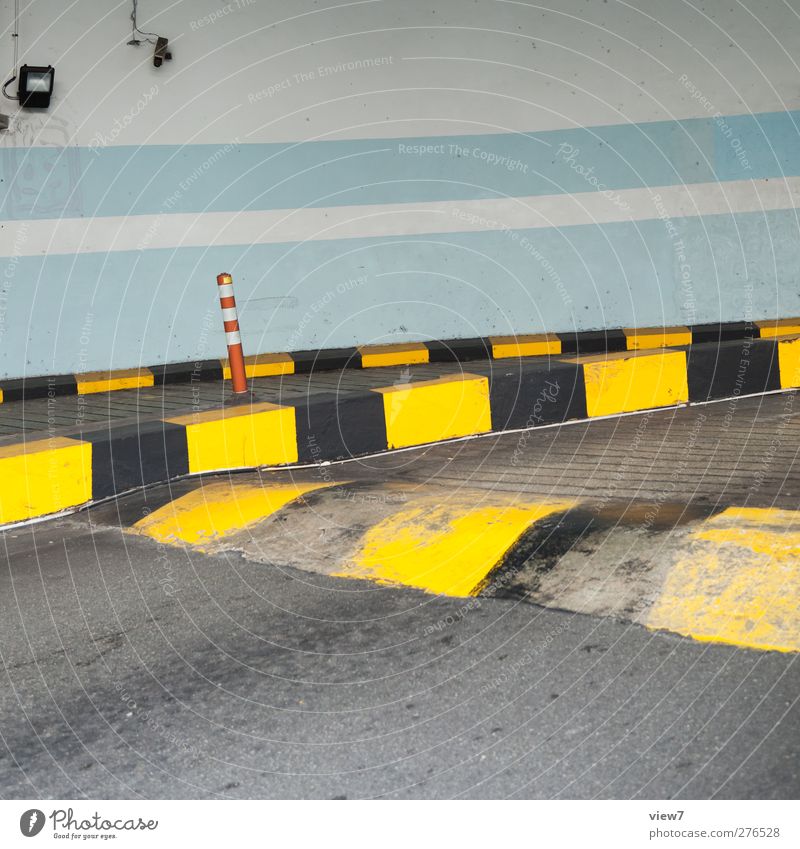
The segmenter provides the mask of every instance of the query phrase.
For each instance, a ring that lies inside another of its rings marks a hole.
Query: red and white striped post
[[[247,392],[247,381],[236,306],[231,275],[227,273],[217,275],[218,288],[228,351],[228,357],[232,383],[232,390],[234,394],[242,394]]]

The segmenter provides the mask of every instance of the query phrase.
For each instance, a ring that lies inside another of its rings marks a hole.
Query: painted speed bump
[[[290,483],[273,485],[232,481],[219,481],[204,485],[164,505],[136,523],[131,530],[160,542],[175,545],[189,545],[201,549],[205,548],[227,536],[274,514],[283,507],[308,493],[333,485],[326,483]]]
[[[469,596],[477,593],[488,576],[532,524],[552,514],[570,509],[571,502],[536,503],[515,501],[509,497],[477,492],[469,499],[464,493],[441,504],[441,497],[418,500],[382,521],[367,532],[358,551],[347,566],[337,573],[340,577],[370,579],[382,583],[410,586],[433,593],[454,596]]]
[[[698,640],[720,642],[753,648],[800,652],[800,512],[774,509],[729,508],[702,524],[693,535],[693,546],[671,569],[660,595],[650,612],[647,623],[650,628],[669,630]]]
[[[386,481],[381,486],[359,481],[272,478],[265,482],[256,474],[203,484],[137,521],[130,531],[164,543],[214,552],[233,550],[252,561],[389,586],[407,586],[437,595],[514,599],[594,616],[622,618],[657,631],[667,631],[697,640],[762,650],[800,652],[800,511],[733,507],[718,509],[680,502],[659,505],[657,516],[652,503],[623,501],[598,507],[580,500],[520,499],[507,492]]]

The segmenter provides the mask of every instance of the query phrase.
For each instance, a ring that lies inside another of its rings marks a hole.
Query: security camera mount
[[[164,37],[158,36],[156,42],[154,52],[153,63],[156,68],[160,67],[165,60],[168,61],[172,59],[172,55],[168,48],[168,39]]]

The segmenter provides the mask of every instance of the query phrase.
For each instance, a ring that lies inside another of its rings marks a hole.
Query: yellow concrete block
[[[92,498],[92,444],[66,438],[51,438],[0,448],[0,524],[24,520],[53,513],[85,503]]]
[[[659,597],[650,611],[647,622],[649,628],[670,630],[700,640],[721,642],[765,650],[800,651],[800,513],[767,508],[729,508],[706,522],[693,535],[691,553],[678,560],[669,573]]]
[[[358,347],[361,356],[363,368],[381,367],[397,365],[405,365],[425,363],[429,363],[429,350],[425,345],[416,343],[409,343],[405,344],[398,344],[363,346]]]
[[[778,353],[781,388],[796,388],[800,387],[800,338],[795,339],[778,340]]]
[[[477,492],[467,499],[462,492],[442,503],[442,496],[417,498],[413,503],[376,525],[366,533],[360,549],[346,568],[337,573],[341,577],[372,579],[384,583],[411,586],[433,593],[455,596],[469,596],[482,590],[490,573],[531,524],[553,513],[568,510],[572,503],[540,503],[521,501],[495,493]]]
[[[207,548],[216,541],[274,514],[284,506],[305,494],[335,484],[324,482],[320,483],[256,484],[234,480],[213,481],[166,504],[139,521],[133,527],[132,532],[146,535],[162,543]]]
[[[493,358],[498,359],[505,358],[549,355],[561,353],[561,341],[556,334],[539,334],[535,335],[509,336],[490,337]]]
[[[488,379],[479,375],[464,374],[457,376],[387,387],[371,390],[383,394],[385,421],[389,448],[397,448],[434,442],[446,439],[491,431],[491,420]]]
[[[142,387],[150,387],[154,385],[154,380],[152,372],[146,368],[112,371],[103,371],[75,374],[78,395],[83,395]]]
[[[298,456],[296,434],[295,411],[293,407],[282,407],[268,402],[184,415],[167,419],[170,423],[185,425],[187,441],[190,473],[195,473],[296,462]]]
[[[643,351],[578,357],[569,361],[583,364],[586,391],[587,411],[589,416],[602,416],[674,405],[688,401],[688,388],[686,356],[684,351],[663,351],[655,352]]]
[[[294,361],[288,353],[275,353],[250,356],[244,358],[246,376],[250,378],[288,374],[293,374],[295,370]],[[231,379],[231,372],[228,358],[220,360],[223,371],[223,377],[226,381]]]
[[[624,331],[626,338],[626,345],[628,350],[654,349],[688,345],[692,344],[692,335],[689,327],[676,326],[674,327],[627,328]]]
[[[772,338],[787,335],[800,334],[800,318],[789,318],[780,320],[766,321],[760,321],[754,322],[759,329],[760,338]]]

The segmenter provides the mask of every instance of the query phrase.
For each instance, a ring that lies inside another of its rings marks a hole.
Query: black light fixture
[[[54,82],[54,68],[50,66],[36,66],[22,65],[19,70],[18,95],[20,106],[28,108],[49,108]]]
[[[45,66],[34,66],[23,64],[16,74],[19,58],[19,2],[14,6],[14,23],[11,35],[13,42],[13,60],[12,67],[15,71],[14,75],[0,86],[0,91],[6,99],[18,101],[21,107],[30,108],[45,109],[49,107],[54,83],[54,69],[51,65]],[[16,96],[9,94],[8,88],[14,80],[18,80]]]

